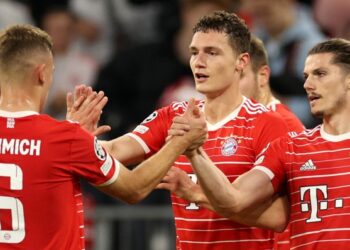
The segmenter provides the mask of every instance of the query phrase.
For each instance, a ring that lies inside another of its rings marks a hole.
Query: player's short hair
[[[24,24],[22,25],[15,25],[11,26],[4,30],[0,34],[0,67],[3,72],[15,71],[22,68],[30,66],[31,59],[35,54],[42,53],[52,53],[52,46],[53,46],[51,38],[46,32],[36,27],[31,25]]]
[[[193,29],[193,33],[202,32],[206,33],[210,31],[214,31],[227,34],[231,46],[233,50],[239,54],[242,53],[249,52],[250,36],[250,32],[247,26],[243,20],[233,13],[229,13],[225,11],[215,11],[213,14],[207,15],[201,18],[198,22]]]
[[[333,38],[326,41],[319,43],[312,48],[309,52],[308,55],[318,54],[323,53],[330,53],[334,55],[332,61],[332,63],[337,64],[343,68],[348,72],[350,72],[350,41],[345,39],[339,38]]]
[[[179,2],[183,5],[181,6],[190,7],[194,7],[200,4],[207,3],[216,5],[220,7],[221,9],[226,10],[232,10],[235,6],[232,0],[182,0]]]
[[[249,53],[251,60],[252,69],[254,73],[257,73],[258,71],[261,67],[269,64],[268,59],[268,55],[263,43],[259,38],[253,35],[251,35],[251,39]]]

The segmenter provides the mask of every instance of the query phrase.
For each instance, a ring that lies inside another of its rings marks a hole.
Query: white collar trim
[[[244,95],[243,97],[243,100],[239,106],[232,112],[227,116],[220,121],[214,124],[210,124],[207,120],[208,131],[214,131],[220,128],[229,121],[233,119],[237,116],[243,105],[247,99]]]
[[[34,111],[26,111],[12,112],[1,110],[0,111],[0,116],[2,117],[19,118],[28,116],[33,115],[39,115],[39,113]]]
[[[322,124],[320,129],[320,133],[322,138],[328,141],[335,142],[337,142],[345,140],[350,139],[350,132],[344,133],[345,134],[335,135],[329,134],[326,132],[325,132],[323,124]]]

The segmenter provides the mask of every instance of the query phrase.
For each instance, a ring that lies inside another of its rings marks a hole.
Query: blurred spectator
[[[164,37],[160,41],[144,44],[137,47],[117,54],[109,64],[100,72],[97,82],[96,89],[105,91],[107,96],[109,96],[109,102],[103,114],[104,122],[112,126],[112,130],[110,136],[113,138],[129,131],[142,120],[145,116],[153,111],[157,106],[158,101],[166,87],[184,84],[192,84],[192,74],[189,67],[189,51],[188,47],[192,36],[192,28],[194,23],[202,16],[218,9],[225,9],[229,8],[231,0],[184,0],[179,2],[173,1],[168,2],[165,9],[159,19],[159,26]],[[193,92],[188,93],[192,96]]]
[[[346,39],[350,39],[350,0],[331,0],[333,1],[325,0],[314,0],[314,13],[316,20],[320,25],[325,32],[327,34],[332,37],[341,37]]]
[[[72,48],[75,38],[75,20],[72,14],[65,7],[56,7],[47,11],[43,17],[42,24],[43,29],[51,35],[53,42],[53,48],[55,64],[56,64],[55,69],[52,90],[48,98],[47,112],[58,119],[65,119],[66,107],[66,92],[74,90],[75,85],[83,83],[88,85],[94,82],[97,69],[97,65],[93,58],[88,55],[76,50]]]
[[[243,1],[243,9],[252,15],[253,26],[253,32],[263,40],[269,55],[271,70],[271,88],[280,95],[287,97],[285,100],[294,112],[303,122],[308,127],[313,125],[314,121],[309,111],[309,107],[303,87],[303,73],[304,63],[308,50],[315,44],[325,39],[325,37],[313,19],[311,10],[305,5],[299,3],[295,0],[281,0],[277,1],[273,0],[247,0]]]
[[[36,25],[40,26],[42,22],[42,18],[46,11],[52,8],[52,6],[62,6],[66,7],[68,3],[69,0],[52,0],[48,1],[38,0],[21,0],[21,2],[26,3],[29,7],[31,11],[31,15],[33,16],[34,21]]]
[[[111,17],[108,5],[111,0],[70,0],[68,6],[77,18],[76,25],[77,38],[74,45],[80,50],[93,56],[100,65],[104,65],[110,58],[117,46],[115,39],[115,32],[117,32],[119,28],[115,26]]]
[[[1,0],[0,3],[0,28],[2,29],[10,25],[17,24],[33,24],[34,22],[31,15],[30,8],[21,1],[13,0]]]
[[[145,2],[141,4],[136,4],[130,0],[106,0],[109,1],[110,14],[113,19],[115,24],[117,24],[120,30],[117,38],[119,43],[118,47],[124,48],[128,48],[148,42],[154,41],[158,39],[159,32],[156,29],[157,17],[161,10],[161,6],[165,3],[161,3],[154,1]],[[173,0],[167,0],[171,2]]]

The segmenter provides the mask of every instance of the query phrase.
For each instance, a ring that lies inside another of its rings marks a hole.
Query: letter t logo
[[[320,222],[322,219],[317,216],[318,209],[323,210],[327,209],[327,201],[320,201],[320,209],[318,206],[317,191],[319,190],[322,192],[324,199],[327,199],[327,186],[325,185],[318,185],[320,186],[315,186],[301,187],[300,191],[301,205],[301,211],[304,212],[308,212],[309,210],[309,203],[304,201],[305,194],[309,191],[311,207],[311,211],[310,218],[306,220],[307,223],[311,222]]]

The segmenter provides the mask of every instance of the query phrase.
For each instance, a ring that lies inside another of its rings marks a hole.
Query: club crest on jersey
[[[95,153],[98,159],[101,159],[99,160],[104,161],[106,158],[106,153],[104,149],[102,147],[98,141],[99,140],[95,137],[94,143],[94,147]]]
[[[147,123],[153,120],[157,117],[158,113],[159,112],[155,111],[147,117],[142,123]]]
[[[222,155],[226,156],[230,156],[234,154],[235,154],[236,150],[237,152],[238,145],[237,141],[233,138],[231,137],[227,139],[226,139],[223,144],[221,150]]]

